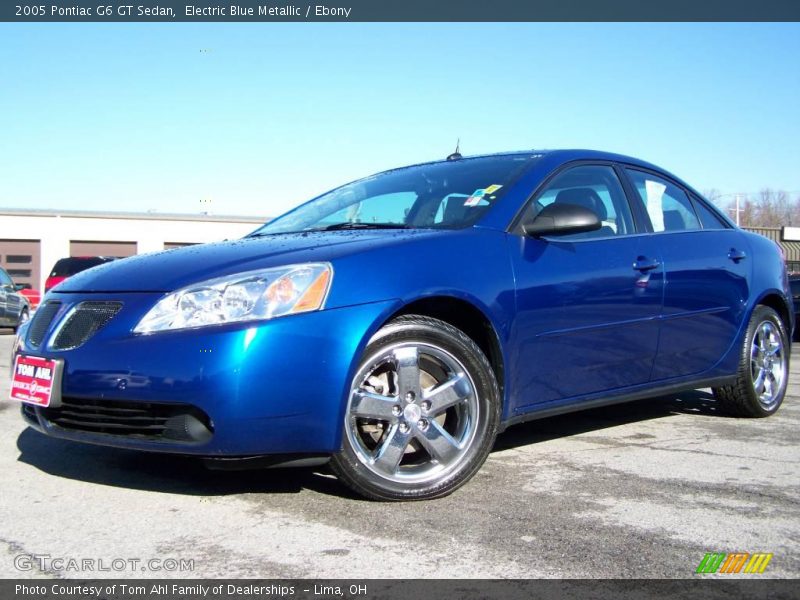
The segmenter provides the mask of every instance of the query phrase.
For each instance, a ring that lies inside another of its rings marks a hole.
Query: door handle
[[[633,264],[633,269],[643,272],[649,271],[658,268],[661,264],[659,260],[640,256]]]
[[[747,256],[745,252],[734,248],[731,248],[727,256],[731,260],[736,263],[737,263],[746,258]]]

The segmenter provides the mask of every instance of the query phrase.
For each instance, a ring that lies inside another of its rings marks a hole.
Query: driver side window
[[[634,233],[633,219],[626,196],[613,168],[605,165],[583,165],[568,169],[556,176],[528,207],[530,218],[536,215],[547,205],[555,203],[573,204],[587,208],[596,214],[602,223],[599,230],[562,236],[558,239],[575,240],[624,235]]]

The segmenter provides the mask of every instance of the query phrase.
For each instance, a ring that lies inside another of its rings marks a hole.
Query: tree
[[[795,226],[800,225],[800,194],[792,201],[787,191],[763,188],[754,199],[747,195],[740,195],[739,208],[739,221],[741,226],[748,227],[772,227]],[[728,211],[733,212],[735,221],[735,199],[728,202]],[[718,193],[716,199],[720,198]]]

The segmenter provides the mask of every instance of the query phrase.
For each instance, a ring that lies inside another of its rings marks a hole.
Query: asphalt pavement
[[[0,577],[389,578],[691,578],[706,552],[766,552],[774,555],[762,577],[800,578],[800,366],[793,364],[787,399],[774,418],[753,420],[720,416],[707,389],[517,425],[502,434],[483,468],[470,483],[445,499],[406,504],[376,503],[356,498],[324,468],[233,472],[207,471],[197,459],[132,452],[50,439],[24,426],[17,403],[8,399],[11,333],[0,332]]]

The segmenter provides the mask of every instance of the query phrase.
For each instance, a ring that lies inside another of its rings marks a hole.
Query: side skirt
[[[717,387],[735,384],[735,376],[723,376],[695,381],[669,384],[654,388],[640,389],[621,394],[597,397],[598,395],[587,397],[556,406],[533,407],[527,412],[515,415],[501,422],[499,433],[513,425],[521,423],[579,411],[649,398],[707,387]]]
[[[232,471],[240,471],[254,469],[289,468],[300,467],[311,467],[323,465],[330,461],[331,455],[311,454],[289,454],[285,455],[265,455],[234,457],[203,457],[203,463],[209,470]]]

